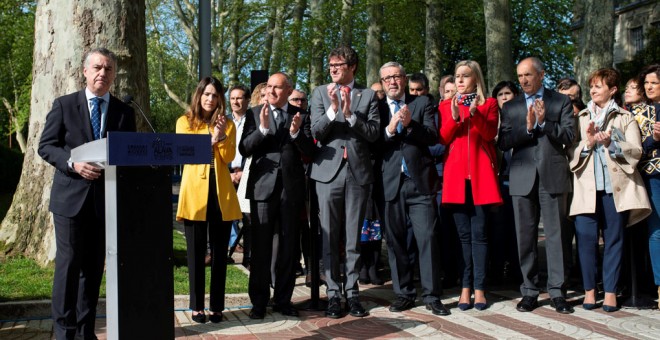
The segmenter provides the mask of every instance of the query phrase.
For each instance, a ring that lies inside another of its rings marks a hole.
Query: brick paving
[[[660,339],[660,310],[623,309],[615,313],[606,313],[601,310],[587,311],[581,308],[581,293],[569,291],[569,302],[575,306],[575,313],[569,315],[557,314],[550,305],[548,294],[541,294],[539,301],[541,306],[532,313],[520,313],[514,309],[520,294],[514,286],[499,287],[487,293],[491,306],[485,311],[470,310],[463,312],[456,308],[460,291],[456,288],[444,290],[443,302],[451,309],[452,314],[447,317],[434,316],[419,300],[416,307],[402,313],[393,313],[388,310],[390,302],[394,297],[390,282],[383,286],[366,285],[361,288],[361,299],[370,316],[364,318],[344,317],[340,319],[325,318],[323,311],[311,311],[301,310],[300,317],[287,317],[269,310],[264,320],[252,320],[248,318],[249,306],[231,307],[223,313],[223,321],[218,324],[197,324],[192,321],[190,311],[180,308],[173,312],[176,339],[311,339],[399,339],[422,338],[467,339]],[[6,340],[21,339],[52,339],[52,320],[43,317],[17,320],[0,320],[0,339]],[[303,278],[298,278],[293,301],[301,305],[309,300],[309,288],[305,287]],[[97,320],[96,329],[99,339],[106,339],[106,319],[100,316]],[[321,297],[325,297],[322,288]]]
[[[403,339],[418,338],[453,339],[660,339],[660,313],[657,309],[651,310],[623,309],[614,313],[606,313],[599,309],[588,311],[581,308],[582,292],[568,291],[568,300],[575,308],[575,313],[569,315],[557,314],[550,305],[549,295],[543,294],[539,298],[540,307],[530,313],[520,313],[514,308],[521,297],[516,285],[498,286],[488,292],[487,297],[491,306],[485,311],[470,310],[463,312],[456,308],[460,292],[459,288],[445,289],[442,301],[451,309],[452,314],[446,317],[434,316],[419,300],[416,307],[402,313],[392,313],[387,309],[394,298],[390,281],[383,286],[366,285],[361,287],[361,299],[370,316],[364,318],[344,317],[340,319],[325,318],[323,311],[300,311],[300,317],[287,317],[269,310],[264,320],[251,320],[248,316],[247,295],[227,297],[228,310],[223,313],[223,321],[218,324],[198,324],[191,321],[191,312],[180,307],[185,304],[178,300],[177,309],[173,313],[176,339],[290,339]],[[12,320],[8,318],[0,321],[0,340],[26,339],[53,339],[52,320],[46,315]],[[293,300],[300,305],[308,301],[311,292],[304,284],[304,278],[298,278]],[[98,339],[106,339],[106,319],[100,316],[95,324]],[[234,259],[240,264],[242,254],[234,252]],[[320,295],[324,297],[323,286]]]

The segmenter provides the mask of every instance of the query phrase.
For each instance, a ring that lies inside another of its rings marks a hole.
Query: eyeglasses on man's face
[[[347,62],[343,62],[339,63],[331,63],[327,66],[329,66],[329,69],[336,69],[340,68],[345,65],[347,65]]]
[[[300,102],[307,102],[307,99],[305,98],[299,97],[301,98],[290,98],[289,101]]]
[[[397,81],[403,79],[404,75],[397,74],[395,75],[391,75],[384,77],[380,79],[382,82],[387,83],[391,82],[392,80]]]

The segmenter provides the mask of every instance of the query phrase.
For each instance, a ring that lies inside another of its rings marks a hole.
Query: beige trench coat
[[[651,213],[651,208],[642,178],[637,169],[637,165],[642,155],[641,136],[639,126],[630,112],[621,109],[612,113],[606,129],[609,130],[615,127],[625,136],[623,141],[618,142],[625,159],[605,157],[612,188],[614,201],[617,212],[630,211],[627,227],[641,221]],[[573,173],[574,185],[574,191],[570,209],[570,216],[582,214],[595,213],[596,205],[596,189],[594,169],[594,149],[590,150],[586,157],[580,159],[580,153],[584,150],[587,141],[586,130],[590,120],[590,112],[586,109],[578,113],[579,141],[569,151],[570,168]]]

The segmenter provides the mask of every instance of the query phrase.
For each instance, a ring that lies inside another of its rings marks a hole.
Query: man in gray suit
[[[531,57],[523,60],[517,66],[518,79],[524,94],[504,104],[502,109],[498,143],[501,150],[505,151],[512,149],[510,172],[510,192],[513,201],[519,256],[523,278],[521,289],[523,297],[516,309],[522,312],[530,312],[538,306],[537,300],[539,295],[538,278],[537,247],[539,215],[543,216],[548,273],[547,289],[557,312],[567,314],[573,312],[573,308],[566,302],[562,292],[564,277],[561,225],[567,211],[567,194],[571,189],[570,172],[564,147],[568,148],[573,142],[576,126],[569,98],[542,86],[545,68],[539,59]]]
[[[360,227],[364,219],[369,186],[374,180],[370,156],[369,143],[375,141],[379,135],[379,118],[375,93],[371,90],[355,84],[354,77],[358,63],[357,53],[351,47],[341,46],[332,50],[329,56],[329,66],[332,83],[318,87],[313,91],[310,105],[312,134],[321,146],[312,161],[310,177],[316,182],[320,214],[320,221],[323,233],[323,257],[329,302],[326,316],[333,318],[342,317],[341,300],[343,293],[347,300],[347,309],[352,316],[362,317],[368,314],[360,304],[358,293]],[[342,279],[340,271],[342,239],[345,246],[345,272],[343,290],[341,286]]]
[[[407,79],[403,66],[395,62],[388,62],[380,68],[381,81],[387,97],[379,101],[382,140],[378,143],[375,170],[377,179],[374,189],[374,196],[378,202],[387,242],[393,289],[397,297],[388,310],[395,312],[401,312],[415,307],[416,289],[413,280],[414,264],[409,259],[411,248],[408,242],[409,231],[407,220],[409,219],[419,254],[419,262],[423,301],[428,309],[437,315],[446,315],[450,314],[440,300],[439,251],[435,233],[436,215],[436,205],[435,196],[440,188],[439,178],[429,148],[438,142],[438,131],[435,126],[434,117],[438,113],[434,109],[428,96],[406,95],[405,90]]]

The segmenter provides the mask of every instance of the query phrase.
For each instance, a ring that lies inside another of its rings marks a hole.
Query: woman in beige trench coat
[[[583,308],[588,310],[596,308],[597,257],[599,229],[601,229],[604,242],[604,252],[602,269],[605,298],[603,302],[603,310],[610,313],[619,309],[616,300],[617,283],[621,266],[624,232],[624,228],[642,220],[650,214],[651,210],[643,181],[636,167],[642,155],[641,135],[639,127],[631,113],[620,108],[614,100],[620,79],[619,73],[615,69],[607,68],[594,71],[589,78],[591,101],[587,104],[587,108],[578,113],[579,140],[569,152],[570,166],[574,176],[574,193],[569,215],[575,216],[576,237],[585,293]]]

